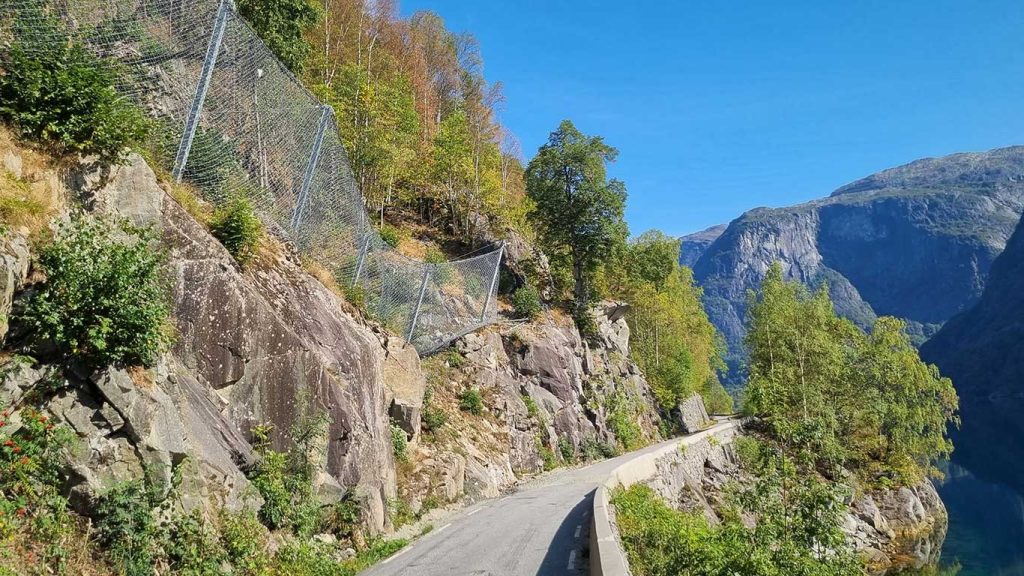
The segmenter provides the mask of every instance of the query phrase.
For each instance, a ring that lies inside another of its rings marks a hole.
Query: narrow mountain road
[[[558,470],[535,479],[508,496],[478,503],[462,510],[429,533],[393,556],[363,573],[368,576],[531,576],[578,575],[589,574],[589,532],[593,493],[617,466],[640,455],[680,441],[676,438],[644,449],[577,469]]]

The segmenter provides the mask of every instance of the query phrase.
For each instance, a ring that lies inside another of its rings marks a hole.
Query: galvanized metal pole
[[[499,274],[501,261],[506,243],[503,241],[500,247],[498,256],[495,268],[480,318],[480,322],[484,322],[486,317],[487,312],[495,287]]]
[[[424,297],[432,267],[430,264],[426,264],[422,280],[417,303],[413,316],[411,320],[407,338],[407,343],[411,343]]]
[[[322,146],[327,126],[329,122],[331,111],[330,107],[324,105],[322,109],[321,119],[320,119],[305,173],[291,222],[292,234],[297,231],[301,222],[302,216],[322,150]]]
[[[232,0],[221,0],[214,27],[209,43],[202,70],[196,91],[176,157],[172,175],[175,181],[180,183],[182,179],[199,122],[199,117],[207,95],[226,28],[227,20],[232,7]]]
[[[368,235],[363,244],[360,250],[357,263],[357,268],[354,275],[352,286],[356,288],[364,265],[365,258],[369,247],[371,237]]]

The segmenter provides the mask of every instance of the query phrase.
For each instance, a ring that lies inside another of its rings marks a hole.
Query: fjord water
[[[1024,576],[1024,458],[1024,437],[1014,433],[1018,428],[1004,425],[1009,421],[1016,422],[1024,412],[1024,400],[1007,401],[964,404],[962,408],[964,423],[959,433],[955,434],[956,449],[951,460],[945,468],[946,477],[936,485],[949,513],[949,529],[943,546],[941,563],[945,567],[961,566],[957,576]]]

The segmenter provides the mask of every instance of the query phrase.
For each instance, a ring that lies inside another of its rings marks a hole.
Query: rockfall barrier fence
[[[188,182],[215,204],[240,195],[246,196],[273,232],[293,242],[301,255],[329,269],[342,284],[363,300],[364,308],[426,355],[462,335],[494,321],[497,315],[496,290],[502,247],[472,258],[441,263],[422,262],[404,256],[386,244],[372,224],[341,140],[334,111],[309,92],[238,14],[231,0],[4,0],[0,10],[0,50],[11,41],[30,39],[22,44],[43,49],[49,43],[76,41],[115,66],[120,73],[119,92],[145,109],[157,121],[153,149],[178,180]]]

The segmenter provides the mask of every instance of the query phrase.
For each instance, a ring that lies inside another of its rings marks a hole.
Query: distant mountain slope
[[[692,234],[682,237],[680,247],[680,257],[679,261],[681,265],[692,268],[700,257],[706,250],[708,246],[716,240],[727,229],[728,225],[724,224],[720,224]]]
[[[906,318],[918,342],[926,339],[947,319],[971,306],[981,295],[990,266],[1009,238],[1024,208],[1024,146],[958,155],[922,160],[867,177],[841,188],[826,198],[787,208],[755,208],[735,220],[701,251],[697,246],[708,237],[683,237],[682,262],[691,261],[697,281],[703,286],[709,314],[728,342],[732,381],[737,381],[742,352],[747,291],[757,287],[773,261],[780,261],[787,276],[813,286],[827,283],[838,311],[864,326],[880,314]]]
[[[952,378],[961,396],[967,398],[1024,396],[1024,220],[1022,220],[1003,252],[992,265],[988,282],[980,300],[969,310],[953,318],[930,340],[922,346],[921,353],[927,361],[937,364],[944,374]]]

